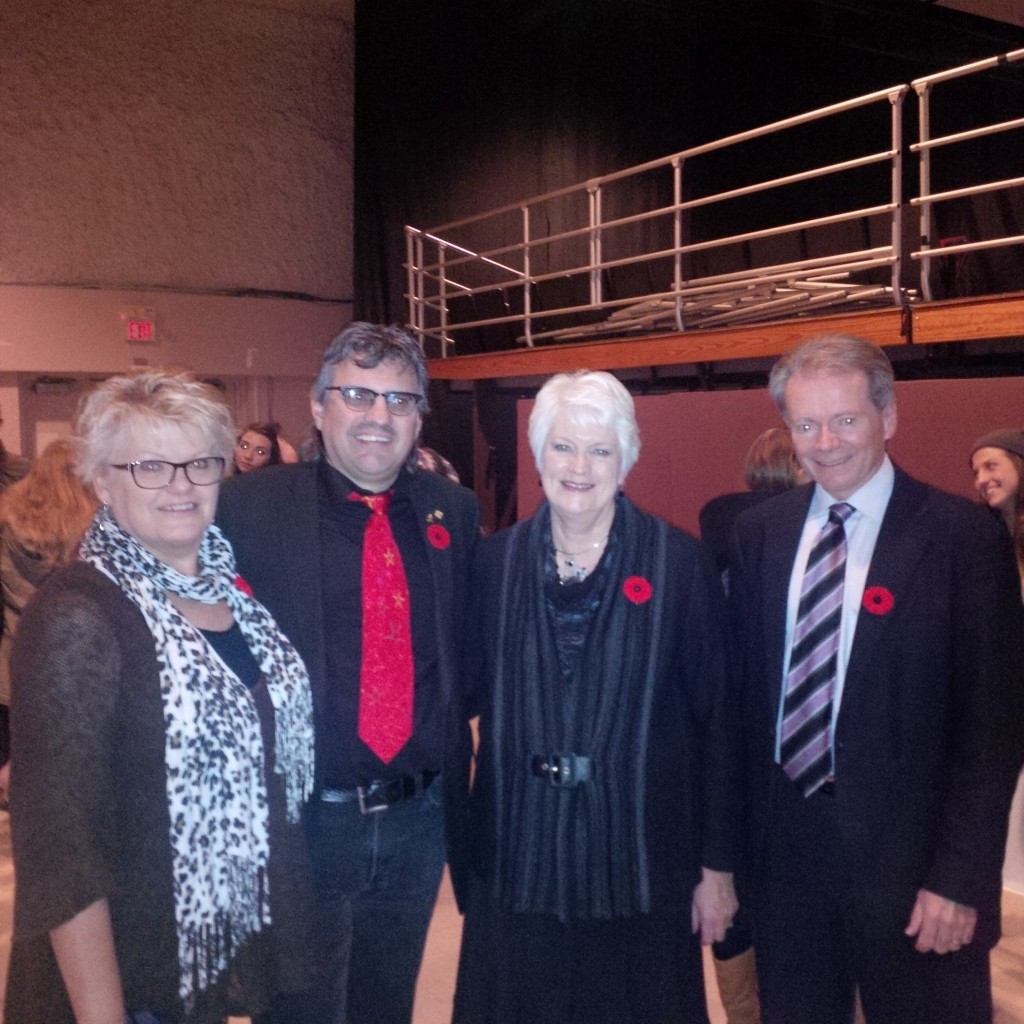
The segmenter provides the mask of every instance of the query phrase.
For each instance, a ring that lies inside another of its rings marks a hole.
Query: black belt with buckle
[[[531,760],[531,770],[534,775],[548,781],[552,786],[570,788],[592,780],[592,761],[589,756],[572,754],[553,753],[545,755],[534,755]]]
[[[426,770],[411,776],[402,776],[388,780],[375,780],[364,786],[360,786],[349,790],[323,789],[320,794],[321,802],[335,804],[358,803],[361,814],[367,814],[385,810],[394,804],[422,795],[429,787],[439,773],[435,771]]]

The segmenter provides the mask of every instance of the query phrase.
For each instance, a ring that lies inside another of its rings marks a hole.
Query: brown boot
[[[754,951],[752,948],[728,960],[713,959],[714,966],[721,1000],[726,1013],[728,1024],[760,1024],[761,1019],[756,980]]]

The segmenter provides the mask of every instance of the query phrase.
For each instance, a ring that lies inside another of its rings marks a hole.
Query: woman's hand
[[[125,1010],[121,982],[116,958],[108,903],[105,898],[91,904],[68,921],[51,930],[50,937],[56,960],[70,1000],[77,1024],[124,1024]]]
[[[693,891],[691,914],[692,933],[700,933],[702,945],[706,945],[723,940],[737,910],[738,905],[731,873],[702,868],[702,878]]]

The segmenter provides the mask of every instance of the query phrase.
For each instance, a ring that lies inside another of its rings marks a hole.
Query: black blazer
[[[320,540],[316,462],[272,467],[230,478],[222,487],[216,520],[234,547],[239,573],[250,583],[258,600],[264,603],[305,661],[311,679],[317,739],[323,736],[322,718],[326,683],[323,607],[320,580]],[[437,624],[440,688],[446,702],[446,754],[444,780],[447,809],[462,805],[450,798],[456,788],[464,789],[467,780],[459,777],[471,739],[462,709],[460,686],[461,625],[467,598],[469,569],[479,531],[480,515],[476,495],[432,472],[414,471],[408,491],[423,529],[423,543],[431,568]],[[447,814],[449,856],[455,855],[462,842],[462,828],[450,809]],[[427,526],[436,521],[445,526],[451,541],[445,548],[427,542]],[[321,785],[323,764],[318,742],[317,779]]]
[[[700,538],[710,550],[714,558],[717,570],[722,573],[729,569],[730,541],[735,522],[741,513],[782,492],[785,488],[773,488],[723,494],[710,500],[702,507],[698,515]]]
[[[998,940],[1002,866],[1010,802],[1024,755],[1024,639],[1019,580],[1008,534],[982,507],[919,483],[897,469],[895,484],[869,568],[864,594],[880,598],[873,611],[861,604],[836,727],[836,806],[859,900],[907,921],[919,887],[978,909],[976,941],[991,946]],[[744,513],[736,523],[732,600],[741,658],[756,868],[760,838],[777,805],[778,787],[790,784],[774,763],[774,737],[781,690],[787,593],[794,559],[813,489],[805,484]]]

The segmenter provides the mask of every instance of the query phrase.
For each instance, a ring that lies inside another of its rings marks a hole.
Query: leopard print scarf
[[[106,507],[99,509],[82,543],[81,557],[113,580],[140,610],[154,636],[159,669],[166,737],[165,753],[180,976],[180,996],[188,1008],[196,990],[206,989],[225,969],[244,939],[270,922],[266,869],[269,855],[267,794],[263,771],[264,752],[256,706],[246,687],[218,656],[201,633],[167,600],[166,592],[207,603],[226,601],[264,675],[275,712],[274,771],[283,777],[289,822],[295,823],[313,785],[313,726],[309,680],[304,664],[265,608],[240,588],[232,548],[216,526],[208,527],[199,552],[200,575],[191,578],[163,563],[117,524]]]

